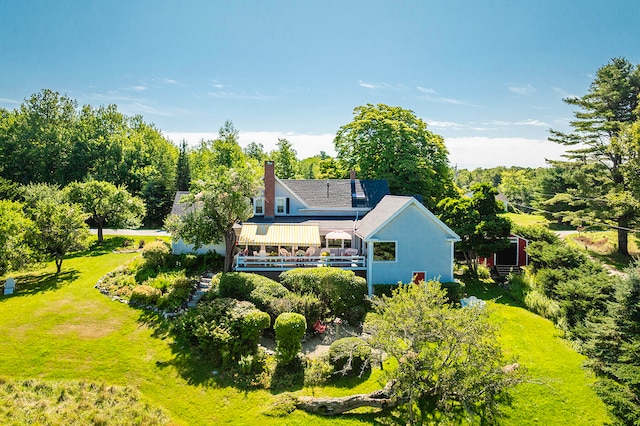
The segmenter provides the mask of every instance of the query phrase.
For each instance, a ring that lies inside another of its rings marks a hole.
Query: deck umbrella
[[[325,239],[327,240],[327,249],[328,247],[328,240],[330,239],[337,240],[341,240],[342,244],[342,248],[344,248],[344,240],[352,240],[352,235],[342,230],[335,230],[330,232],[325,235]]]

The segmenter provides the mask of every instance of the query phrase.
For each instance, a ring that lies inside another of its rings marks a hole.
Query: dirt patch
[[[303,341],[302,346],[302,353],[306,356],[313,359],[320,357],[328,353],[330,345],[336,340],[346,337],[361,336],[361,331],[359,327],[343,324],[328,324],[326,331],[322,334],[307,335]],[[276,343],[273,337],[269,336],[263,336],[259,344],[269,351],[275,352]]]

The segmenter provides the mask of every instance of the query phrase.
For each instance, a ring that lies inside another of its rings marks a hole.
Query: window
[[[255,198],[254,201],[254,214],[257,215],[263,215],[264,213],[264,198]]]
[[[283,214],[287,213],[286,208],[286,198],[282,197],[278,197],[277,199],[276,197],[276,214]]]
[[[396,261],[396,242],[375,242],[373,248],[373,261]]]

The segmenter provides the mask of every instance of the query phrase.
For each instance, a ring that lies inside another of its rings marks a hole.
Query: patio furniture
[[[314,256],[316,252],[316,248],[312,246],[309,246],[305,253],[305,256],[309,257]]]
[[[352,248],[347,248],[349,249],[345,249],[343,255],[346,256],[357,256],[358,254],[358,249]]]

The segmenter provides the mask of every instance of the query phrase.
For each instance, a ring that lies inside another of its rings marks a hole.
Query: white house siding
[[[426,271],[426,279],[438,279],[442,282],[453,281],[452,270],[453,261],[452,254],[452,242],[448,241],[451,236],[440,226],[435,223],[414,205],[410,205],[389,223],[369,238],[381,241],[396,241],[396,262],[378,262],[372,261],[368,281],[373,284],[394,284],[400,282],[406,283],[411,282],[413,271]],[[371,260],[373,253],[371,249],[369,255]]]
[[[192,253],[193,254],[205,254],[210,251],[215,252],[224,256],[226,251],[225,248],[226,246],[224,242],[217,244],[212,244],[200,247],[198,250],[194,250],[192,244],[186,244],[181,238],[177,241],[172,241],[172,251],[175,255]]]

